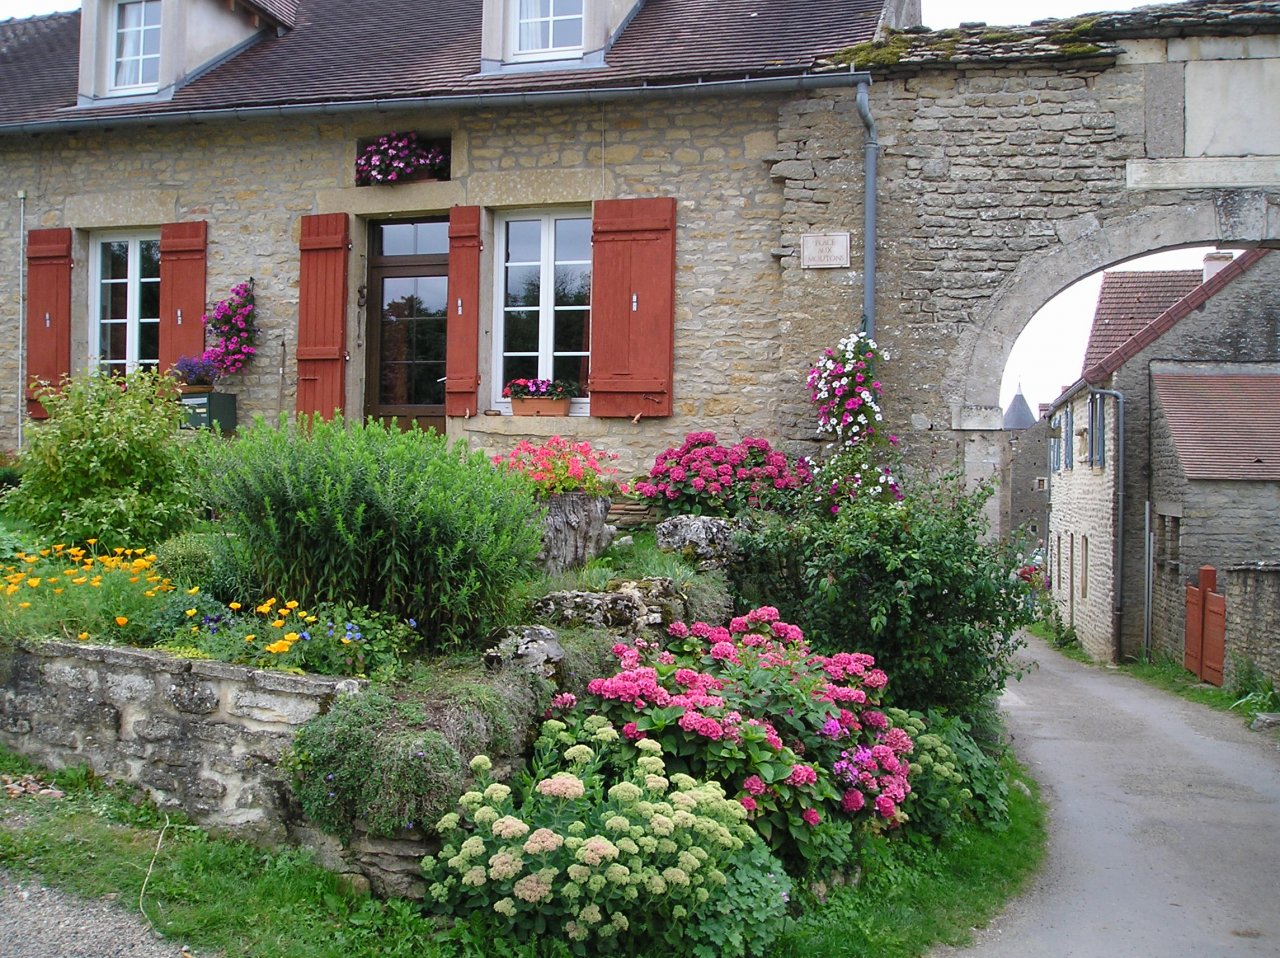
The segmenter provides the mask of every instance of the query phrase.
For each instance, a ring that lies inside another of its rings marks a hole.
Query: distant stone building
[[[1188,276],[1177,274],[1107,274],[1084,372],[1052,405],[1050,424],[1051,509],[1049,542],[1054,600],[1088,652],[1098,659],[1133,658],[1148,648],[1179,654],[1183,635],[1182,592],[1202,563],[1224,567],[1280,561],[1280,484],[1270,476],[1274,428],[1256,424],[1258,410],[1280,407],[1275,367],[1280,358],[1280,258],[1254,249],[1223,268],[1220,261],[1207,264],[1205,281],[1185,292]],[[1135,320],[1116,337],[1117,326],[1154,312],[1159,303],[1169,304],[1143,325]],[[1189,410],[1185,396],[1213,394],[1218,397]],[[1237,619],[1234,643],[1241,648],[1250,627]],[[1228,644],[1234,640],[1228,615]],[[1110,351],[1094,344],[1105,339]]]
[[[1008,466],[1002,471],[1000,535],[1005,538],[1013,537],[1029,548],[1035,548],[1048,533],[1049,491],[1047,460],[1048,450],[1048,421],[1033,413],[1020,387],[1004,415],[1004,430],[1009,434],[1009,451]]]

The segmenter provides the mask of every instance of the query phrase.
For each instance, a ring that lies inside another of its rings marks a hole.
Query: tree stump
[[[539,562],[546,571],[553,574],[585,564],[588,560],[604,551],[613,539],[617,530],[606,522],[611,503],[608,497],[591,496],[585,493],[567,493],[550,497],[547,502],[548,510]]]

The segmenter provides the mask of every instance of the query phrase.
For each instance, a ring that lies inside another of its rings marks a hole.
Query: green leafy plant
[[[894,677],[890,704],[920,711],[936,706],[964,716],[1017,672],[1011,656],[1021,643],[1016,630],[1031,618],[1024,597],[1028,585],[1016,575],[1016,567],[998,546],[985,544],[982,507],[991,490],[966,491],[957,476],[915,485],[902,501],[863,497],[848,504],[833,516],[784,521],[759,516],[737,536],[743,560],[732,569],[735,589],[743,602],[775,601],[784,617],[802,627],[818,650],[866,650]]]
[[[247,605],[259,598],[259,585],[254,579],[247,550],[238,538],[221,531],[192,532],[184,533],[163,542],[156,549],[156,570],[161,574],[187,586],[198,586],[208,595],[225,603],[236,602]]]
[[[101,548],[159,542],[195,521],[198,503],[188,477],[186,444],[179,439],[179,427],[184,418],[172,381],[149,371],[137,371],[122,377],[93,373],[71,378],[57,387],[44,387],[37,392],[50,418],[29,432],[29,447],[23,458],[22,482],[6,494],[7,508],[41,533],[66,544],[97,540]]]
[[[489,780],[490,760],[482,755],[471,761],[476,787],[462,795],[458,810],[437,822],[444,844],[438,855],[423,862],[435,910],[491,931],[492,937],[526,941],[547,937],[567,942],[572,954],[635,954],[639,949],[704,957],[762,955],[783,926],[791,883],[746,822],[743,806],[726,798],[722,786],[677,773],[668,776],[661,744],[650,739],[629,747],[603,716],[592,716],[571,727],[555,719],[545,722],[535,746],[529,773],[511,786]]]
[[[256,422],[230,443],[206,443],[205,495],[223,523],[244,545],[264,593],[297,596],[310,603],[349,602],[416,622],[424,645],[435,648],[478,641],[501,621],[515,585],[530,574],[541,543],[540,515],[524,478],[494,469],[484,456],[417,429],[403,431],[378,424],[312,419],[295,424]]]

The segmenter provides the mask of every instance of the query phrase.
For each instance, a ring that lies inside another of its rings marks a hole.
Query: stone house
[[[1222,386],[1225,396],[1275,396],[1274,364],[1280,360],[1280,260],[1265,249],[1246,252],[1227,265],[1207,263],[1206,276],[1108,274],[1093,327],[1102,348],[1091,341],[1082,377],[1052,404],[1050,533],[1048,545],[1054,600],[1090,655],[1105,660],[1132,658],[1152,649],[1181,654],[1183,634],[1182,589],[1204,563],[1224,567],[1280,559],[1280,486],[1248,463],[1270,455],[1271,438],[1246,429],[1253,410],[1235,408],[1229,398],[1207,404],[1205,414],[1172,413],[1183,376],[1198,390]],[[1117,331],[1127,317],[1148,315],[1168,300],[1169,304],[1146,322]],[[1250,625],[1239,619],[1233,628],[1229,612],[1227,628],[1244,637]],[[1204,473],[1205,457],[1216,457],[1223,472]],[[1226,459],[1223,444],[1235,436],[1234,459]]]
[[[767,428],[782,285],[777,254],[787,173],[773,169],[782,106],[828,87],[851,94],[867,78],[823,61],[835,51],[919,21],[919,0],[681,0],[542,0],[380,0],[85,0],[81,12],[0,22],[0,194],[18,199],[0,209],[0,260],[12,281],[0,290],[0,315],[26,317],[0,354],[0,376],[19,399],[31,379],[51,381],[85,368],[161,367],[204,348],[200,315],[235,284],[253,277],[261,330],[257,359],[219,387],[238,395],[240,415],[314,412],[414,421],[491,450],[524,437],[566,432],[624,454],[622,468],[635,471],[691,428],[714,428],[734,437]],[[432,177],[356,186],[354,161],[378,136],[406,130],[442,156]],[[502,385],[515,377],[566,378],[583,389],[567,419],[513,419]],[[44,412],[28,398],[0,402],[0,431],[7,446],[19,441],[19,419]]]
[[[1048,534],[1049,497],[1048,460],[1049,425],[1047,416],[1033,413],[1020,387],[1004,416],[1003,428],[1008,437],[1007,461],[1000,471],[999,495],[1001,520],[998,529],[1001,538],[1017,536],[1021,544],[1033,550],[1041,546]]]

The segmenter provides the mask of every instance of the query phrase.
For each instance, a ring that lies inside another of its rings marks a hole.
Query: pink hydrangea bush
[[[584,492],[590,495],[607,496],[620,488],[615,478],[617,471],[610,463],[618,458],[617,454],[592,448],[589,442],[576,442],[557,436],[553,436],[543,444],[537,445],[522,439],[509,454],[492,456],[493,463],[500,468],[523,474],[534,484],[536,494],[541,498],[571,492]]]
[[[842,865],[862,828],[890,829],[907,820],[901,806],[910,791],[912,737],[892,723],[878,703],[888,678],[869,655],[842,652],[828,657],[811,652],[799,627],[780,621],[776,608],[760,607],[717,628],[702,622],[671,624],[668,648],[642,639],[614,646],[620,668],[616,674],[590,681],[587,691],[599,701],[582,706],[610,717],[633,743],[655,738],[691,774],[726,782],[764,837],[793,870]]]
[[[423,861],[429,908],[463,925],[462,933],[498,942],[494,954],[515,951],[510,943],[552,938],[566,943],[576,955],[633,954],[661,950],[690,955],[763,956],[782,927],[791,886],[781,866],[747,822],[743,806],[727,796],[722,786],[669,770],[661,744],[651,739],[633,748],[603,716],[580,717],[572,725],[553,719],[542,724],[528,771],[509,785],[490,779],[491,763],[482,755],[471,761],[476,784],[460,798],[458,809],[435,824],[443,845],[438,854]]]
[[[635,491],[644,497],[659,502],[668,512],[716,515],[733,514],[745,508],[788,509],[795,504],[798,494],[811,484],[813,477],[808,461],[802,458],[791,462],[785,454],[773,449],[765,438],[749,437],[730,447],[720,446],[713,431],[689,433],[680,446],[666,449],[657,456],[647,479],[636,483]]]

